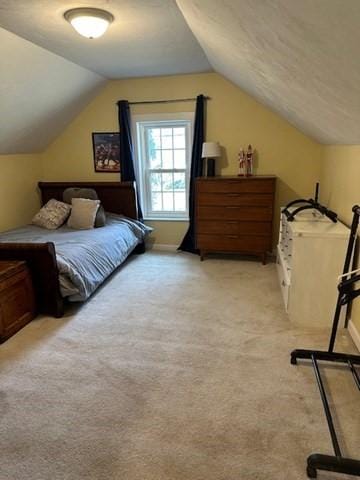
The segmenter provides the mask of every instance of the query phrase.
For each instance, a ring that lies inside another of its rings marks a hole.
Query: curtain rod
[[[181,102],[196,101],[197,98],[185,98],[181,99],[163,100],[145,101],[141,101],[129,102],[129,105],[148,104],[153,104],[172,103]],[[210,97],[206,96],[204,96],[204,99],[208,100],[212,99]]]

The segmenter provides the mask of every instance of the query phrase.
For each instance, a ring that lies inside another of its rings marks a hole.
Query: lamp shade
[[[94,8],[76,8],[68,11],[64,15],[65,19],[69,22],[78,33],[83,36],[90,39],[97,38],[103,35],[107,29],[109,25],[113,20],[113,15],[106,11]]]
[[[220,146],[218,142],[204,142],[202,148],[202,158],[213,158],[220,157],[221,155],[221,151]]]

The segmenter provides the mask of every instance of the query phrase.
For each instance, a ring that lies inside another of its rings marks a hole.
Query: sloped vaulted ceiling
[[[202,49],[192,33],[178,8],[175,0],[75,0],[4,0],[0,0],[0,26],[34,43],[108,78],[116,78],[159,75],[168,75],[209,71],[211,67]],[[113,14],[114,21],[104,36],[95,40],[89,40],[79,36],[64,18],[64,14],[69,8],[89,6],[107,10]]]
[[[322,143],[339,144],[360,144],[360,0],[90,0],[0,0],[0,26],[7,30],[0,30],[0,154],[41,151],[83,107],[108,78],[201,72],[214,69],[278,113],[305,133]],[[93,43],[77,35],[62,17],[66,9],[89,5],[111,11],[116,19],[105,36]]]
[[[47,0],[0,0],[0,26],[7,30],[0,30],[0,153],[17,153],[43,150],[50,141],[55,138],[76,113],[80,111],[106,79],[138,76],[163,75],[209,71],[211,67],[202,49],[189,28],[174,0]],[[114,15],[115,19],[105,36],[93,41],[80,37],[63,18],[65,10],[81,6],[90,6],[107,9]]]
[[[213,68],[280,114],[304,132],[323,143],[360,144],[360,0],[177,0],[177,4],[205,52]]]
[[[1,28],[0,30],[0,154],[41,152],[61,131],[77,113],[81,111],[89,100],[104,83],[104,78],[29,42]]]

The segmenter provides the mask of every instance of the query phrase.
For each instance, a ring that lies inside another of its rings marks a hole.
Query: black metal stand
[[[293,221],[297,213],[309,209],[314,210],[314,209],[318,211],[322,214],[326,216],[330,219],[335,223],[337,222],[337,214],[319,203],[318,201],[319,187],[319,183],[316,183],[315,199],[309,199],[307,200],[303,199],[299,199],[291,202],[281,211],[286,215],[288,221]],[[299,204],[301,205],[291,212],[288,209],[293,206]]]
[[[335,455],[311,454],[307,460],[307,475],[311,478],[316,478],[317,474],[317,470],[322,470],[352,475],[360,476],[360,460],[351,459],[343,457],[338,440],[325,390],[323,384],[319,367],[318,361],[323,361],[347,365],[351,372],[357,387],[360,391],[360,378],[356,366],[360,366],[360,355],[353,355],[334,352],[334,348],[339,322],[342,307],[349,304],[355,298],[360,295],[360,289],[355,289],[354,284],[360,280],[360,275],[353,275],[349,274],[344,276],[338,287],[339,292],[334,317],[328,350],[326,351],[310,350],[304,350],[298,349],[291,352],[291,364],[296,364],[298,359],[307,359],[311,360],[314,370],[330,433]],[[359,227],[360,207],[356,205],[352,208],[353,214],[353,218],[348,246],[343,269],[343,274],[348,274],[355,247],[358,225]]]

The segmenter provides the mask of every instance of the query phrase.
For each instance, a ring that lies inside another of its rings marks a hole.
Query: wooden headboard
[[[69,187],[86,188],[91,188],[95,190],[102,205],[107,212],[122,214],[130,218],[138,219],[138,211],[136,191],[136,187],[134,182],[39,182],[38,185],[41,191],[41,197],[43,205],[52,198],[62,201],[62,195],[64,190]]]

